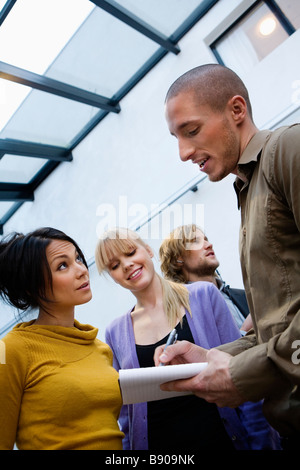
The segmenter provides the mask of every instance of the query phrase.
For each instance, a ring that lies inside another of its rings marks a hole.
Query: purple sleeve
[[[200,281],[187,285],[190,295],[190,306],[192,316],[186,314],[195,343],[207,349],[213,348],[225,343],[231,342],[241,337],[241,333],[233,319],[231,314],[223,297],[215,286],[209,282]]]
[[[211,283],[211,292],[210,296],[212,308],[216,323],[220,336],[220,344],[228,343],[237,339],[241,337],[241,334],[236,324],[222,295],[216,287]]]

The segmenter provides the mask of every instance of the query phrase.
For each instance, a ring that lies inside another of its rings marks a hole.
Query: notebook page
[[[189,364],[171,365],[157,367],[153,367],[129,369],[123,369],[119,370],[119,381],[123,402],[123,404],[130,404],[150,401],[192,394],[190,392],[161,391],[160,384],[173,380],[193,377],[203,370],[207,365],[207,363],[193,363]]]

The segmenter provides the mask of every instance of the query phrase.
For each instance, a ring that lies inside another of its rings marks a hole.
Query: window
[[[292,0],[268,0],[264,1],[255,2],[237,21],[223,32],[221,36],[215,40],[211,47],[219,63],[226,65],[242,75],[246,74],[252,68],[262,60],[276,48],[300,27],[300,2],[296,2]]]
[[[291,0],[276,0],[276,2],[283,13],[291,22],[295,29],[299,29],[300,27],[300,3],[299,1]]]
[[[29,183],[38,171],[42,168],[45,163],[45,160],[37,158],[19,156],[15,155],[4,155],[0,160],[0,167],[1,181],[7,183],[20,183],[24,184]]]

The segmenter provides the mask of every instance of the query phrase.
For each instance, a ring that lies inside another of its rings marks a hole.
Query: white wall
[[[36,190],[34,203],[26,203],[5,226],[5,233],[15,230],[26,232],[40,226],[53,226],[66,232],[78,242],[88,259],[93,258],[97,237],[96,231],[103,220],[96,212],[107,204],[113,204],[118,215],[120,207],[120,197],[126,197],[127,207],[131,208],[139,202],[150,211],[152,204],[160,204],[190,181],[200,176],[196,167],[180,161],[175,139],[170,136],[164,118],[164,97],[169,86],[180,74],[197,65],[216,61],[204,39],[240,4],[246,3],[239,0],[221,0],[180,42],[180,55],[168,54],[121,102],[121,113],[108,115],[73,152],[74,162],[63,164]],[[189,192],[176,203],[183,204],[203,204],[204,214],[198,214],[208,236],[214,244],[215,250],[221,264],[220,269],[223,278],[234,287],[242,287],[238,253],[238,238],[239,216],[234,192],[232,188],[233,177],[229,176],[220,183],[203,182],[196,193]],[[261,127],[292,107],[292,85],[300,76],[298,56],[300,41],[300,30],[256,66],[245,80],[250,92],[257,124]],[[103,337],[104,328],[112,318],[123,313],[134,304],[133,296],[114,285],[110,279],[99,278],[94,264],[91,268],[91,279],[94,296],[89,304],[79,307],[77,316],[80,321],[94,324],[100,329],[99,337]],[[161,240],[147,240],[157,252]],[[135,218],[126,214],[130,226]],[[193,221],[199,222],[193,213]],[[0,326],[5,322],[2,317]]]

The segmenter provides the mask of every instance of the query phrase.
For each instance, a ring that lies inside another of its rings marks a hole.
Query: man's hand
[[[200,347],[185,341],[180,341],[163,351],[163,346],[157,348],[154,358],[156,366],[160,362],[171,364],[178,364],[196,362],[208,362],[208,366],[199,374],[189,379],[178,380],[166,383],[160,386],[162,390],[191,391],[197,396],[206,400],[206,401],[216,403],[219,407],[227,406],[233,408],[238,406],[245,401],[236,388],[231,378],[229,370],[229,363],[232,356],[216,349],[212,349],[208,351]]]
[[[174,365],[175,364],[179,364],[201,362],[207,362],[206,358],[207,350],[187,341],[179,341],[174,344],[167,347],[164,352],[165,345],[160,346],[156,348],[154,355],[154,359],[155,365],[159,365],[161,363]]]

